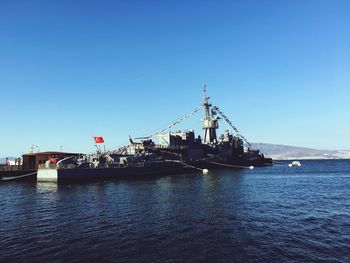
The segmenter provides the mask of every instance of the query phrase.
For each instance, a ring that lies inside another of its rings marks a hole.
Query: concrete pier
[[[37,176],[37,182],[57,182],[58,180],[58,173],[57,169],[38,169]]]

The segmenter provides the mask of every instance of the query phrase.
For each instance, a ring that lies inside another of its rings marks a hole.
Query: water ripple
[[[0,185],[1,198],[0,261],[32,261],[79,262],[84,261],[115,262],[277,262],[350,262],[350,161],[304,161],[302,167],[292,168],[280,166],[263,168],[250,171],[234,171],[230,170],[212,171],[206,176],[198,173],[158,178],[83,183],[66,185],[25,183],[19,182]]]

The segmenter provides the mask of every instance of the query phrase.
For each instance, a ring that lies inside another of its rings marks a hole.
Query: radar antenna
[[[209,98],[207,97],[206,88],[206,83],[204,83],[203,86],[203,93],[204,97],[203,98],[203,102],[207,101]]]

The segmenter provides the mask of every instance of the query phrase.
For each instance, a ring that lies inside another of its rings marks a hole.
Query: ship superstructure
[[[209,101],[210,97],[207,95],[205,83],[203,86],[203,100],[200,107],[171,124],[166,128],[161,130],[161,132],[154,134],[157,139],[157,144],[151,140],[152,135],[149,136],[137,143],[133,142],[128,147],[124,148],[128,154],[132,154],[145,155],[154,154],[168,160],[177,160],[183,162],[190,163],[191,165],[210,166],[214,163],[218,166],[221,162],[223,166],[231,165],[233,166],[257,166],[272,165],[272,160],[263,156],[258,150],[253,150],[250,143],[240,134],[238,130],[221,110],[217,106],[213,106]],[[196,137],[193,130],[187,131],[170,131],[174,126],[191,117],[201,108],[204,109],[205,116],[202,120],[202,128],[204,133],[203,140],[200,136]],[[219,120],[218,113],[224,119],[233,130],[234,134],[228,130],[219,136],[217,136],[217,131],[219,127]]]

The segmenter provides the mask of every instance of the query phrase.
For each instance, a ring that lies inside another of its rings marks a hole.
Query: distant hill
[[[259,149],[267,157],[275,159],[350,159],[350,151],[328,150],[321,150],[309,148],[283,145],[272,144],[264,143],[252,143],[253,149]]]

